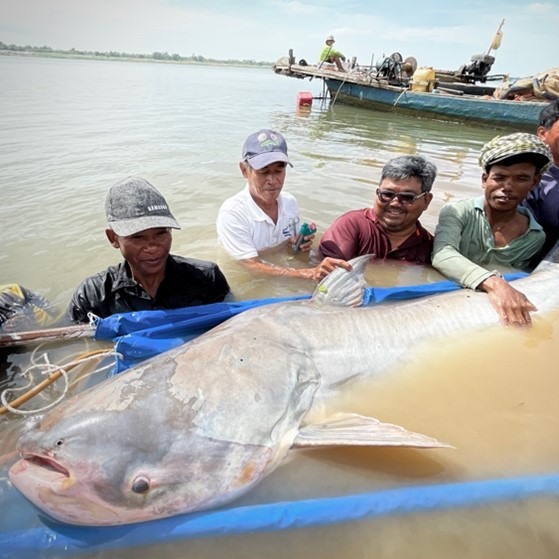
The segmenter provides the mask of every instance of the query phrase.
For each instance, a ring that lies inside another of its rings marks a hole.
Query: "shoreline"
[[[185,59],[181,60],[165,59],[155,59],[151,57],[119,56],[111,56],[101,52],[99,55],[91,54],[84,54],[65,52],[14,51],[5,49],[0,49],[0,56],[10,56],[69,59],[124,62],[164,64],[189,65],[202,66],[226,66],[242,68],[271,69],[274,63],[245,63],[241,62],[210,60],[198,61]]]

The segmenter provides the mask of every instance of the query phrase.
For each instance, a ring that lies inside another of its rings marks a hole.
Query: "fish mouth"
[[[47,456],[32,454],[21,455],[21,459],[12,466],[9,471],[10,478],[18,488],[18,480],[32,480],[42,486],[49,485],[67,484],[71,478],[70,471],[55,460]]]
[[[48,472],[57,473],[62,474],[64,477],[69,478],[70,474],[69,470],[64,467],[59,463],[55,460],[49,457],[42,456],[36,455],[27,455],[22,457],[22,460],[29,465],[42,469]]]

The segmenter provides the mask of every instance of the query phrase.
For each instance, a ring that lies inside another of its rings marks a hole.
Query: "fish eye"
[[[63,446],[64,442],[64,440],[63,439],[59,439],[55,442],[55,446],[58,447],[59,447]]]
[[[143,476],[138,476],[134,481],[132,485],[132,491],[139,494],[147,493],[149,491],[150,487],[149,479]]]

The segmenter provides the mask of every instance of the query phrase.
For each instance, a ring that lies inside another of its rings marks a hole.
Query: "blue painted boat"
[[[332,101],[372,108],[412,112],[419,116],[441,117],[448,120],[471,121],[482,122],[493,125],[513,125],[535,131],[540,113],[546,104],[538,101],[520,101],[491,99],[486,96],[478,96],[465,93],[461,95],[446,93],[436,88],[431,92],[418,92],[402,87],[373,82],[369,84],[354,82],[351,78],[337,79],[330,77],[323,77]]]
[[[550,100],[526,100],[496,99],[491,95],[495,87],[483,85],[489,76],[469,76],[470,82],[447,81],[449,75],[437,74],[431,86],[422,91],[414,87],[411,76],[389,75],[384,76],[377,70],[367,67],[351,69],[347,72],[340,72],[327,65],[322,67],[294,63],[292,58],[285,57],[278,60],[273,68],[275,73],[298,78],[322,79],[330,95],[331,103],[342,103],[376,109],[404,112],[421,117],[480,123],[492,126],[505,126],[532,131],[536,131],[540,112]],[[476,84],[475,79],[481,77],[482,84]]]

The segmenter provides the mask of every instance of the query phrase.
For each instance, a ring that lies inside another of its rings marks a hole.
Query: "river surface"
[[[214,221],[221,202],[245,186],[238,165],[242,143],[249,133],[268,126],[285,134],[294,168],[288,170],[285,189],[297,197],[304,219],[317,222],[320,234],[341,212],[370,205],[384,162],[399,154],[421,154],[438,165],[433,201],[421,221],[433,232],[441,204],[481,193],[478,153],[483,143],[505,130],[372,111],[314,100],[312,108],[297,107],[297,92],[312,91],[317,98],[323,93],[321,82],[278,77],[271,70],[104,61],[67,60],[0,56],[0,207],[0,283],[21,283],[64,309],[74,288],[83,278],[120,260],[104,236],[104,197],[111,184],[131,174],[145,177],[164,193],[183,229],[174,233],[173,253],[218,261],[239,299],[310,293],[314,284],[303,280],[261,279],[249,275],[217,249]],[[299,453],[239,502],[246,504],[355,493],[395,487],[559,472],[557,352],[559,313],[536,317],[533,330],[516,332],[499,328],[418,353],[413,363],[390,378],[380,379],[349,392],[331,408],[361,412],[429,434],[453,444],[457,449],[418,452],[356,449]],[[150,555],[167,558],[264,557],[440,558],[555,557],[559,556],[559,503],[551,498],[354,522],[344,525],[269,533],[198,539],[153,548]],[[11,530],[43,525],[33,508],[4,480],[23,419],[1,416],[0,529]],[[58,363],[99,345],[74,342],[65,346],[42,348],[34,357],[26,347],[1,357],[4,382],[20,383],[19,375],[35,358]],[[380,265],[367,272],[367,280],[374,285],[410,284],[441,279],[433,270],[395,264]],[[275,262],[305,265],[304,259],[281,251],[270,256]],[[133,557],[139,550],[121,550],[92,557]],[[37,557],[54,557],[38,550]]]

